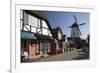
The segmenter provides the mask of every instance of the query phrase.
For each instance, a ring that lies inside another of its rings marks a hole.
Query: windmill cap
[[[75,23],[70,27],[78,27],[78,25],[79,24]]]

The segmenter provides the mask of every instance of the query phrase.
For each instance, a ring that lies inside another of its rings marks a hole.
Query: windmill
[[[80,24],[78,23],[75,15],[73,15],[73,16],[75,20],[75,22],[70,26],[68,27],[71,28],[71,35],[68,40],[69,41],[73,42],[74,47],[77,47],[75,48],[80,49],[82,46],[82,41],[80,37],[82,35],[80,30],[79,26],[85,25],[87,23],[82,23]]]
[[[85,23],[78,24],[77,20],[75,15],[73,15],[73,16],[75,20],[75,22],[70,26],[68,27],[71,28],[71,37],[74,38],[80,38],[81,34],[82,35],[80,30],[79,27],[80,26],[85,25],[83,24],[87,24]]]

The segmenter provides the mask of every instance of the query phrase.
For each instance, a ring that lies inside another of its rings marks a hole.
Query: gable
[[[38,16],[37,18],[35,14],[31,14],[26,11],[23,10],[24,14],[23,12],[23,19],[24,27],[22,30],[22,26],[23,26],[21,22],[21,30],[28,31],[36,33],[45,35],[52,36],[51,29],[50,25],[49,24],[48,20],[42,19],[40,19],[42,18]]]
[[[54,38],[59,39],[59,40],[62,39],[63,34],[61,28],[59,27],[55,27],[57,28],[53,28],[53,34]]]

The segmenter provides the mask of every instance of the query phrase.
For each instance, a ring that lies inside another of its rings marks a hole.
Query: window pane
[[[30,15],[28,16],[29,18],[29,25],[31,25],[35,27],[37,27],[38,23],[38,19],[35,17]]]

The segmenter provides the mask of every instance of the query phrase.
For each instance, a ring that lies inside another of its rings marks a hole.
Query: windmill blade
[[[80,35],[82,35],[82,34],[79,28]]]
[[[71,28],[71,26],[68,27]]]
[[[77,23],[77,20],[75,15],[73,15],[76,23]]]
[[[80,25],[85,25],[87,23],[83,23],[78,25],[82,26]]]
[[[69,26],[69,28],[72,28],[72,26]]]

